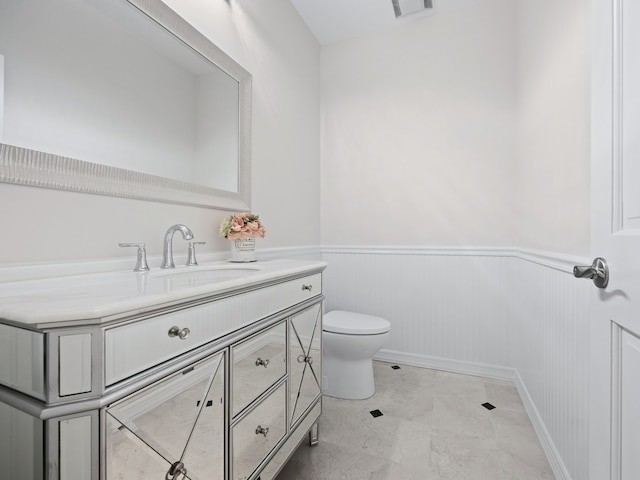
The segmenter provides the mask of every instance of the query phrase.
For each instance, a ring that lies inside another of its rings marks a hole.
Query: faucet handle
[[[195,246],[198,245],[203,245],[207,243],[205,242],[199,242],[191,241],[193,242],[189,242],[188,251],[188,256],[186,266],[197,266],[198,264],[196,258],[196,253]]]
[[[133,270],[134,272],[145,271],[149,271],[150,269],[147,263],[145,243],[119,243],[119,247],[136,247],[138,248],[135,266]]]

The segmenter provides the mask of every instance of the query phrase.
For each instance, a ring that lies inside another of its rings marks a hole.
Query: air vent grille
[[[421,12],[425,10],[433,8],[433,0],[392,0],[393,7],[396,18],[413,14]]]

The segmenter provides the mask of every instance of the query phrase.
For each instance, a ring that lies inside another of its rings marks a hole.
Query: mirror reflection
[[[290,424],[293,426],[321,393],[321,380],[322,376],[321,367],[321,313],[319,303],[291,317],[291,324],[289,344],[291,363],[290,379],[291,383],[290,396]]]
[[[242,118],[242,107],[246,108],[247,89],[241,82],[251,82],[248,74],[161,2],[156,2],[160,18],[151,19],[153,12],[144,13],[131,4],[143,4],[138,0],[3,0],[0,4],[0,56],[4,57],[4,102],[0,96],[0,143],[23,148],[234,193],[242,193],[247,157],[242,151],[247,120]],[[219,68],[214,62],[218,54],[226,64]],[[174,36],[166,27],[179,31]]]
[[[222,480],[224,476],[224,358],[222,354],[218,354],[148,388],[133,394],[106,410],[106,480],[138,480],[144,471],[144,478],[183,478],[178,475],[166,475],[177,462],[181,462],[187,470],[191,480]]]

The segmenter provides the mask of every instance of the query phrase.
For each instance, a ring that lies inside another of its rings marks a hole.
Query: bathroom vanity
[[[319,261],[270,260],[249,264],[211,263],[198,266],[145,272],[115,272],[32,280],[0,284],[0,477],[16,480],[157,480],[161,479],[266,480],[274,478],[294,450],[307,435],[312,443],[317,442],[317,421],[321,411],[322,272],[327,264]]]

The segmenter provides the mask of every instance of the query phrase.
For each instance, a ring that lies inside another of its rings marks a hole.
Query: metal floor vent
[[[396,18],[413,14],[421,12],[425,10],[433,8],[433,0],[392,0],[392,3],[394,10]]]

